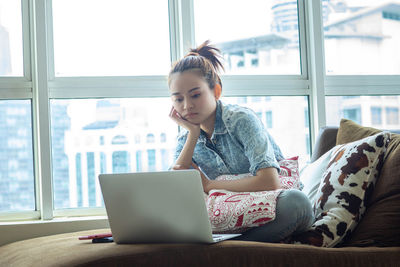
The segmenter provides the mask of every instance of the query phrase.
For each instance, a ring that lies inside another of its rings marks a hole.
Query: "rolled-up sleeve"
[[[240,113],[237,118],[234,127],[235,134],[238,141],[242,144],[245,154],[248,159],[250,164],[250,168],[249,172],[256,176],[257,171],[261,169],[266,168],[273,167],[280,171],[279,165],[275,157],[274,149],[272,144],[270,140],[270,136],[260,120],[255,113],[249,111]]]

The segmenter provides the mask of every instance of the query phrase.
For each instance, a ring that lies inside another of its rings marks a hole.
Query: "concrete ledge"
[[[80,217],[60,218],[56,218],[52,220],[38,220],[30,221],[8,222],[0,223],[0,232],[2,233],[0,239],[0,246],[13,242],[32,238],[57,234],[74,232],[79,231],[95,229],[109,228],[108,220],[106,216],[95,216],[91,217]]]

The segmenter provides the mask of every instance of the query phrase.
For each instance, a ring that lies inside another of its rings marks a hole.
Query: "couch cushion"
[[[299,176],[298,165],[298,156],[279,161],[280,168],[279,177],[280,184],[282,188],[277,190],[271,191],[245,192],[232,192],[225,190],[210,190],[209,195],[205,194],[209,219],[210,219],[212,229],[214,233],[241,233],[250,229],[250,228],[257,227],[275,220],[276,203],[277,197],[283,189],[296,189],[301,190],[302,186]],[[235,180],[242,179],[246,177],[253,176],[250,172],[244,174],[222,175],[217,177],[216,180]]]
[[[320,246],[333,247],[343,240],[345,236],[349,235],[355,227],[361,218],[365,210],[364,198],[373,186],[378,176],[383,163],[384,157],[389,140],[391,134],[386,132],[377,134],[348,144],[336,146],[332,152],[327,168],[322,177],[321,183],[318,189],[317,197],[317,201],[314,206],[316,221],[308,231],[292,237],[292,242],[297,242]]]
[[[328,164],[330,160],[330,156],[334,148],[332,148],[315,161],[309,164],[301,171],[300,175],[300,179],[304,186],[303,191],[310,200],[311,204],[312,203],[316,202],[317,198],[317,194],[318,190],[323,174],[327,168]]]
[[[380,266],[396,266],[400,261],[400,248],[321,248],[303,245],[281,244],[241,241],[225,241],[215,244],[128,244],[118,245],[114,243],[101,243],[93,244],[87,240],[78,240],[78,236],[107,232],[111,229],[101,229],[97,230],[86,231],[48,236],[16,242],[0,247],[0,266],[38,266],[43,267],[66,266],[70,267],[99,266],[103,267],[114,266],[139,266],[144,267],[163,266],[220,267],[227,266],[231,267],[248,266],[322,266],[326,267],[351,266],[375,267]]]
[[[311,162],[315,161],[332,148],[336,145],[336,137],[337,135],[338,127],[327,126],[325,127],[320,128],[319,134],[317,139],[312,153]]]
[[[400,152],[400,134],[392,134],[390,143],[389,143],[384,164],[382,168],[380,176],[376,183],[371,195],[366,200],[366,205],[367,209],[362,220],[355,229],[349,239],[342,244],[348,246],[400,246]],[[349,120],[342,119],[337,137],[337,144],[343,144],[372,135],[381,131],[370,127],[363,127]]]

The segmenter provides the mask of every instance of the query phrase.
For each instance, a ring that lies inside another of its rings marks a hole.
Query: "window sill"
[[[26,239],[57,234],[72,232],[95,229],[109,228],[107,216],[91,216],[87,217],[67,217],[55,218],[51,220],[35,220],[10,222],[0,222],[0,232],[2,233],[2,237],[0,240],[0,246],[13,242]]]

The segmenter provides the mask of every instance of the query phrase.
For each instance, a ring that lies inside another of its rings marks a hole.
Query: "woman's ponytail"
[[[223,64],[221,62],[222,57],[219,49],[211,45],[209,39],[196,48],[192,48],[184,57],[173,65],[169,74],[168,83],[170,83],[171,77],[174,73],[181,73],[189,70],[198,71],[201,76],[205,79],[211,89],[214,89],[215,85],[218,84],[222,87],[221,80],[218,74],[219,70],[224,70]]]
[[[223,64],[222,64],[220,60],[221,56],[221,53],[219,49],[211,45],[209,40],[206,41],[196,48],[192,48],[188,54],[184,57],[191,56],[201,56],[209,60],[213,66],[215,71],[219,73],[219,69],[224,70]]]

